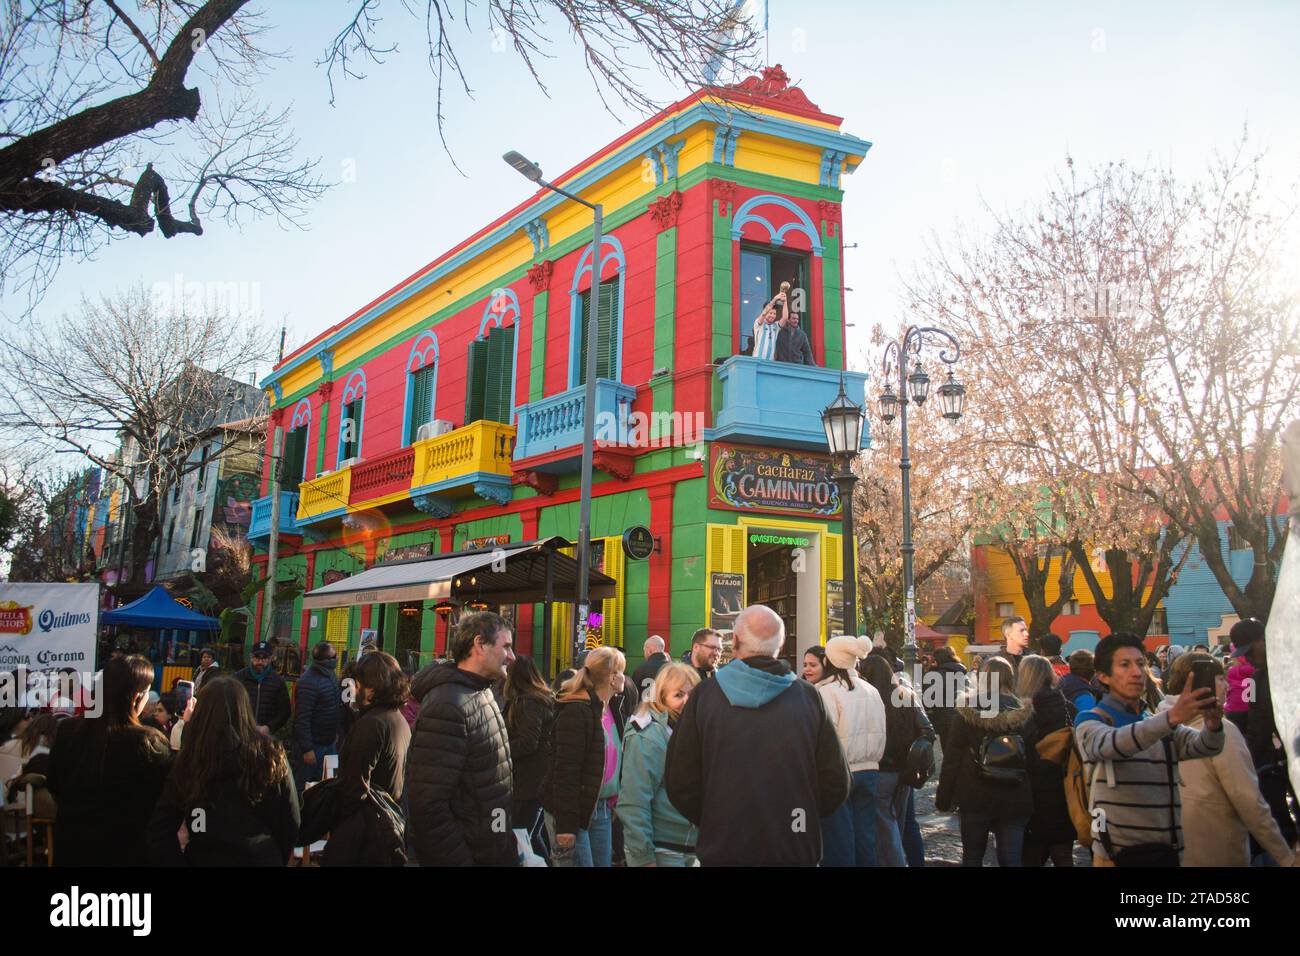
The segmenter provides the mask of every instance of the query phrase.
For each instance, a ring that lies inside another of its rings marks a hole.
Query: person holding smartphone
[[[1186,844],[1182,866],[1248,867],[1251,861],[1250,836],[1281,866],[1295,866],[1296,854],[1287,842],[1262,795],[1247,743],[1240,729],[1230,721],[1223,724],[1225,740],[1222,752],[1205,760],[1192,761],[1180,767],[1183,830]],[[1222,663],[1207,654],[1191,653],[1178,657],[1165,677],[1167,695],[1161,709],[1172,708],[1184,691],[1213,690],[1221,706],[1228,688]],[[1205,719],[1199,715],[1188,723],[1199,728]]]

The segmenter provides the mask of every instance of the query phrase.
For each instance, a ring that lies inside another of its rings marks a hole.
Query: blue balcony
[[[579,386],[518,408],[518,428],[514,457],[516,463],[527,461],[527,467],[532,470],[558,473],[573,470],[573,465],[581,456],[585,408],[585,386]],[[595,438],[597,444],[621,444],[626,441],[628,415],[636,394],[635,387],[599,378],[596,383],[596,401]]]
[[[757,359],[738,354],[719,365],[716,373],[721,385],[721,403],[715,416],[714,428],[705,430],[706,440],[737,442],[826,451],[827,445],[820,412],[836,398],[843,374],[846,393],[853,402],[863,404],[867,373],[846,371]],[[870,446],[868,429],[863,427],[862,448]]]
[[[271,526],[271,498],[269,495],[253,501],[249,529],[247,535],[249,541],[263,544],[269,541]],[[280,492],[279,534],[303,535],[303,531],[297,520],[299,497],[297,492]]]

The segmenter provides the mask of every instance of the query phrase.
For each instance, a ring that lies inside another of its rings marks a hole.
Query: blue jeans
[[[999,867],[1021,867],[1025,831],[1029,820],[1028,816],[1008,819],[964,810],[960,810],[960,829],[963,852],[962,866],[982,867],[990,830],[995,834],[997,859]]]
[[[924,854],[925,850],[922,834],[915,813],[915,789],[909,786],[904,786],[907,792],[906,805],[902,835],[905,854],[909,867],[925,867]]]
[[[876,808],[875,797],[878,771],[862,770],[851,773],[851,788],[847,800],[829,816],[822,818],[822,865],[828,867],[872,867],[876,865],[876,847],[875,824]]]
[[[657,868],[693,868],[699,866],[697,857],[693,854],[687,854],[677,851],[655,848],[655,857]]]
[[[561,855],[556,840],[555,819],[549,812],[545,814],[545,823],[552,850],[552,862],[555,867],[608,868],[612,866],[612,812],[609,799],[600,799],[597,803],[587,828],[579,830],[575,837],[575,844],[571,854]]]
[[[880,771],[877,776],[875,794],[875,824],[877,865],[887,867],[901,867],[908,865],[903,845],[902,834],[908,797],[912,788],[899,786],[899,773]]]
[[[300,799],[306,784],[320,781],[322,776],[324,756],[338,755],[337,747],[333,744],[327,745],[315,745],[312,749],[315,755],[315,763],[310,765],[306,764],[299,755],[295,760],[294,767],[295,782]]]

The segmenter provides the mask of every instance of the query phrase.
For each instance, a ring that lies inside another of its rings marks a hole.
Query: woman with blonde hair
[[[1017,674],[1016,696],[1031,709],[1038,737],[1035,747],[1037,758],[1031,762],[1028,770],[1033,800],[1033,809],[1026,830],[1022,850],[1022,864],[1027,867],[1042,867],[1049,858],[1055,867],[1073,866],[1072,850],[1076,835],[1065,798],[1064,782],[1070,747],[1075,710],[1056,687],[1056,672],[1051,659],[1038,655],[1024,655]]]
[[[692,691],[701,682],[697,671],[689,665],[676,662],[663,665],[656,676],[649,699],[643,702],[629,722],[623,745],[621,782],[616,812],[623,826],[624,846],[628,866],[654,866],[691,867],[698,865],[694,852],[697,831],[670,802],[663,785],[663,780],[669,739]]]
[[[555,866],[606,867],[612,866],[612,809],[618,795],[623,716],[621,710],[610,701],[623,691],[626,660],[618,647],[600,647],[588,652],[581,667],[558,689],[550,764],[540,794]]]

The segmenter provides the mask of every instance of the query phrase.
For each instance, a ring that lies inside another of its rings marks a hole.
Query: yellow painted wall
[[[391,338],[409,332],[433,314],[451,306],[463,307],[504,276],[533,261],[532,243],[520,230],[364,327],[334,347],[333,364],[336,369],[343,368]],[[744,130],[736,139],[736,167],[811,184],[819,182],[821,152],[818,148]],[[585,200],[604,204],[607,217],[630,205],[646,202],[646,196],[656,188],[652,172],[649,176],[640,155],[579,193]],[[703,120],[686,129],[677,162],[679,177],[712,160],[714,124]],[[554,209],[545,219],[552,246],[591,228],[591,213],[587,208],[571,202]],[[282,393],[286,398],[316,384],[322,379],[320,364],[310,360],[281,379]],[[813,121],[755,107],[746,107],[748,112],[770,115],[835,130],[834,123]],[[606,159],[601,154],[585,169]],[[570,179],[578,178],[584,170],[579,170]],[[850,163],[862,157],[850,156]]]
[[[986,642],[1001,642],[1001,616],[996,613],[998,603],[1013,603],[1014,614],[1029,619],[1029,611],[1014,564],[1006,551],[988,546],[986,550],[988,572],[986,588],[989,618],[988,631],[980,640]],[[1076,569],[1073,585],[1073,595],[1081,607],[1096,604],[1082,569]],[[1055,602],[1060,592],[1058,585],[1060,558],[1053,558],[1049,566],[1049,578],[1045,590],[1047,603]],[[1109,571],[1099,567],[1094,573],[1106,596],[1113,594]]]

